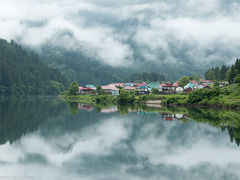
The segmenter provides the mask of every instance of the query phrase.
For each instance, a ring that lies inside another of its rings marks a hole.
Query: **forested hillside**
[[[236,59],[235,65],[234,63],[231,67],[224,65],[223,64],[221,68],[217,67],[213,68],[209,70],[205,73],[205,78],[211,80],[218,80],[222,81],[225,80],[230,82],[231,83],[240,83],[240,59]]]
[[[44,46],[41,50],[41,60],[49,65],[58,69],[71,81],[76,81],[80,85],[85,85],[90,83],[99,85],[101,84],[105,84],[113,82],[120,82],[125,80],[128,75],[126,73],[126,69],[120,68],[115,68],[108,65],[105,65],[96,60],[91,59],[81,54],[81,52],[74,52],[66,50],[64,48],[48,46]]]
[[[67,79],[57,70],[53,68],[49,67],[39,60],[39,58],[37,54],[27,51],[13,41],[12,40],[9,44],[6,40],[0,39],[0,95],[12,95],[16,94],[20,95],[41,94],[57,94],[64,90],[68,84]]]

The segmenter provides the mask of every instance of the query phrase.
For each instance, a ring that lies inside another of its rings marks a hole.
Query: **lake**
[[[166,180],[219,180],[240,180],[240,150],[239,146],[240,140],[240,112],[205,109],[195,109],[166,107],[158,108],[151,107],[103,106],[93,107],[87,104],[74,103],[68,104],[57,98],[49,97],[29,97],[27,98],[17,98],[1,99],[0,104],[0,180],[10,180],[15,179],[26,180],[73,180],[78,179],[85,180],[133,180],[157,179]]]

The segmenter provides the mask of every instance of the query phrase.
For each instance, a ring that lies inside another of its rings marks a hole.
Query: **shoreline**
[[[156,96],[158,99],[149,99],[148,100],[146,95],[146,100],[139,100],[139,96],[135,96],[138,98],[134,103],[128,105],[143,105],[143,104],[148,106],[151,107],[161,108],[161,106],[165,106],[182,107],[187,107],[204,108],[208,108],[221,110],[240,110],[240,105],[234,105],[214,104],[196,104],[184,103],[180,103],[177,101],[170,103],[166,103],[168,97],[169,99],[168,95],[164,95],[164,99],[162,95]],[[118,102],[117,101],[117,97],[108,95],[95,96],[91,95],[84,95],[68,96],[64,96],[62,95],[61,97],[63,101],[71,103],[86,103],[94,105],[103,104],[107,104],[122,105]],[[175,97],[180,95],[169,95],[172,96],[169,98]],[[103,99],[99,101],[98,103],[97,101],[98,97]],[[144,96],[142,96],[142,99],[144,99]],[[162,98],[163,99],[160,99],[158,98]]]

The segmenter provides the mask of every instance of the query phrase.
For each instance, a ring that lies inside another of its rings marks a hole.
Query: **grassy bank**
[[[177,95],[170,95],[162,96],[162,103],[168,105],[186,105],[190,106],[190,105],[194,106],[209,107],[230,108],[240,108],[240,85],[236,84],[233,84],[233,85],[222,88],[216,87],[212,89],[203,89],[197,90],[187,94]]]
[[[240,109],[240,85],[235,84],[222,88],[216,87],[212,89],[200,89],[187,94],[158,95],[151,94],[149,95],[136,95],[136,92],[132,92],[122,91],[119,96],[103,95],[63,95],[64,100],[68,102],[76,102],[87,103],[96,105],[97,104],[143,104],[150,100],[162,100],[162,104],[168,105],[189,106],[209,107],[228,108],[236,108]]]

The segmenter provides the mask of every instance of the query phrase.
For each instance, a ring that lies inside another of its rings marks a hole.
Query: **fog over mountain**
[[[203,70],[213,65],[232,64],[239,55],[240,42],[240,12],[239,14],[240,2],[236,0],[138,0],[119,0],[117,1],[107,0],[11,0],[0,0],[0,37],[8,40],[12,39],[27,46],[39,49],[46,44],[58,47],[63,47],[69,50],[83,53],[87,57],[91,57],[114,67],[128,67],[133,65],[150,63],[149,69],[153,68],[153,70],[162,69],[166,66],[170,68],[180,68],[185,67],[184,71],[190,68]]]

